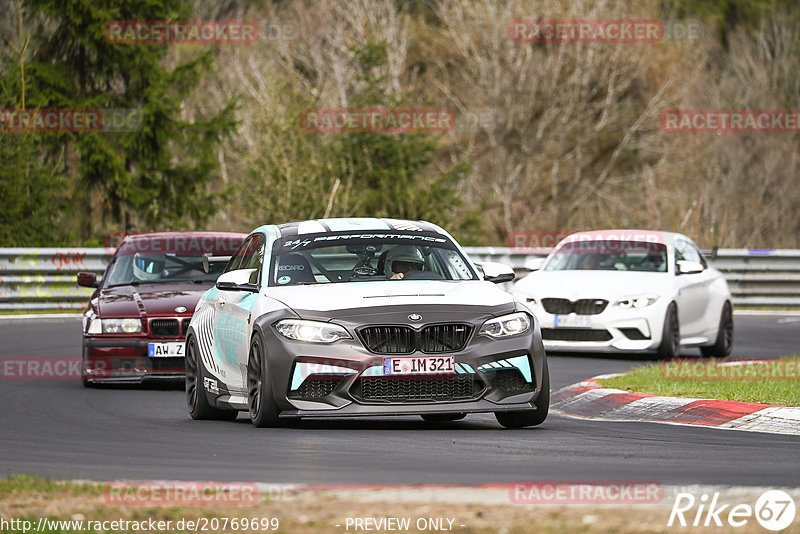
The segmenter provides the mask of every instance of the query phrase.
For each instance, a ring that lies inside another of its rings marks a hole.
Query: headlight
[[[353,339],[344,327],[334,324],[314,321],[291,319],[285,319],[280,321],[275,325],[278,332],[283,336],[289,339],[300,341],[323,343],[331,343],[341,339]]]
[[[115,334],[140,333],[142,329],[141,319],[137,318],[95,318],[90,322],[87,334]]]
[[[515,313],[488,320],[483,324],[478,335],[484,334],[494,338],[501,338],[513,336],[527,332],[531,326],[531,320],[529,316],[522,312]]]
[[[643,308],[652,304],[658,300],[658,296],[641,295],[639,296],[634,296],[621,299],[614,304],[624,309],[637,308]]]

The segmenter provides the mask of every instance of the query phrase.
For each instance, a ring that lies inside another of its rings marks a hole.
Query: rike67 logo
[[[709,495],[703,494],[698,500],[692,493],[677,493],[669,518],[667,526],[722,527],[726,523],[732,527],[741,527],[747,524],[753,517],[765,529],[777,532],[785,529],[793,523],[796,513],[796,504],[789,494],[781,490],[769,490],[760,495],[753,507],[749,504],[719,504],[719,493],[715,493],[709,500]]]

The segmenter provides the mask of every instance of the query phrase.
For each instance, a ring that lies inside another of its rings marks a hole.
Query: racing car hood
[[[541,298],[553,297],[574,299],[581,298],[601,298],[612,300],[619,297],[650,293],[661,294],[674,279],[674,275],[667,273],[613,271],[593,271],[571,270],[569,271],[537,271],[520,280],[512,289],[512,293]]]
[[[145,314],[152,317],[161,316],[171,316],[192,314],[197,303],[203,293],[210,287],[211,283],[173,283],[169,284],[143,284],[136,286],[129,285],[106,288],[99,291],[97,302],[100,317],[139,317]],[[182,306],[187,309],[179,314],[175,309]]]
[[[493,283],[481,281],[409,281],[358,282],[270,288],[270,296],[282,302],[303,317],[324,319],[335,316],[357,315],[372,310],[384,308],[404,308],[411,312],[421,309],[435,309],[447,314],[447,310],[457,311],[474,308],[476,312],[493,314],[510,313],[515,307],[512,297]]]

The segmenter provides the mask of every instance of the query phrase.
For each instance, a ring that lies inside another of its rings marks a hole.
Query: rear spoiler
[[[208,274],[210,271],[210,263],[226,263],[230,260],[232,256],[213,256],[207,253],[202,256],[203,271]]]

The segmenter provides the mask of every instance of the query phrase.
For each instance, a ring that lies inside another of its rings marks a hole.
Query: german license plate
[[[387,358],[384,359],[384,375],[414,375],[437,374],[451,374],[455,373],[455,364],[454,357],[450,356],[443,357],[421,357]]]
[[[589,316],[583,315],[555,315],[554,320],[554,327],[591,327],[591,320]]]
[[[167,357],[184,357],[184,342],[155,342],[148,344],[148,356],[152,358]]]

